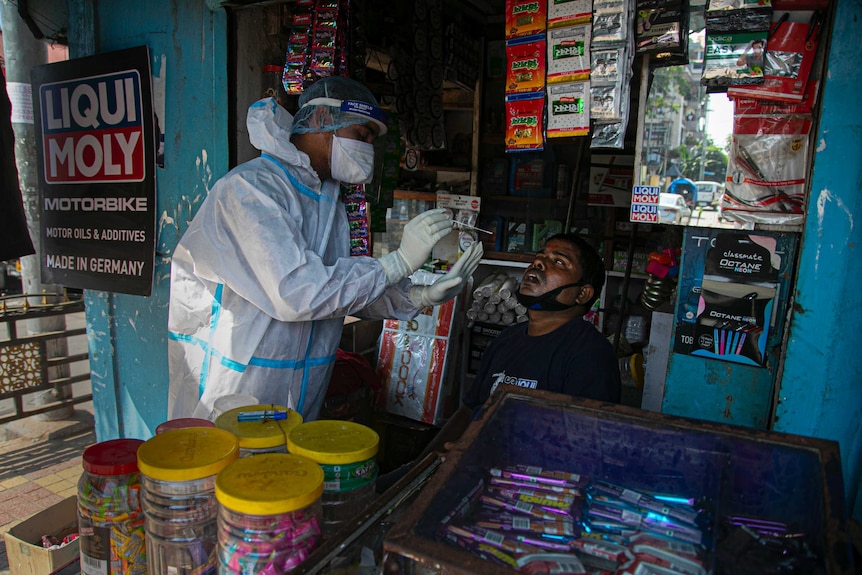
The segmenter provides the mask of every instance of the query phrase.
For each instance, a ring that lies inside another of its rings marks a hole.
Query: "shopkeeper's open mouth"
[[[524,275],[522,283],[526,283],[541,284],[545,282],[543,274],[537,270],[533,271],[529,271]]]

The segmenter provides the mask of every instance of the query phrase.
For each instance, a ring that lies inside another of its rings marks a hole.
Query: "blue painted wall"
[[[834,2],[836,14],[823,98],[806,224],[802,238],[802,249],[783,374],[773,426],[778,431],[837,440],[840,445],[848,508],[855,519],[862,521],[862,396],[862,320],[862,253],[856,251],[862,246],[862,109],[859,105],[859,90],[862,85],[862,55],[859,51],[859,25],[862,20],[862,2]]]
[[[662,407],[663,413],[761,429],[767,429],[774,385],[772,373],[765,369],[686,355],[672,353],[669,362]]]
[[[143,297],[96,291],[85,292],[87,323],[97,437],[100,441],[118,437],[150,438],[158,424],[166,419],[168,379],[167,356],[167,322],[169,295],[170,258],[174,248],[212,183],[228,169],[226,17],[222,9],[211,10],[203,0],[150,0],[146,2],[92,2],[88,0],[69,0],[71,58],[142,45],[149,46],[154,83],[165,84],[165,117],[160,120],[165,133],[165,169],[157,169],[157,231],[153,295]]]

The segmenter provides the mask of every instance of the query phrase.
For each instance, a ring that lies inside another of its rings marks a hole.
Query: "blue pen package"
[[[662,514],[692,525],[696,524],[697,511],[688,507],[673,505],[637,491],[629,489],[601,481],[595,481],[590,488],[591,493],[604,494],[618,499],[634,507]]]
[[[691,354],[760,366],[765,364],[765,348],[776,292],[775,288],[728,282],[719,282],[705,279],[702,287],[697,324],[695,331],[695,348]]]

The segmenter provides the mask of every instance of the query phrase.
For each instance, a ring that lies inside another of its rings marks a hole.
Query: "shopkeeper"
[[[455,296],[474,271],[482,254],[479,242],[470,247],[448,273],[430,287],[411,286],[408,276],[425,263],[434,245],[451,230],[452,222],[441,209],[429,210],[407,223],[399,249],[379,258],[350,256],[347,212],[339,196],[341,184],[370,183],[374,167],[374,140],[387,132],[386,120],[373,95],[361,84],[343,77],[328,77],[310,85],[301,96],[295,119],[270,98],[253,103],[248,112],[247,125],[251,143],[263,154],[237,167],[215,183],[175,250],[172,263],[169,320],[169,385],[168,417],[210,417],[214,401],[225,394],[252,394],[259,402],[288,406],[310,421],[316,418],[323,402],[341,336],[344,317],[412,319],[425,306],[441,304]]]
[[[620,399],[621,385],[618,361],[612,346],[594,326],[582,318],[600,295],[604,283],[605,269],[600,255],[586,240],[574,234],[559,234],[548,239],[524,273],[517,294],[518,301],[527,308],[529,321],[510,326],[491,342],[483,354],[479,370],[472,389],[463,400],[468,407],[480,406],[501,383],[533,389],[563,393],[574,396],[618,403]]]

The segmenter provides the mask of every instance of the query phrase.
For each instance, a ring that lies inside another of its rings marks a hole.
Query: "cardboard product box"
[[[501,194],[505,192],[508,178],[507,163],[505,158],[493,158],[482,167],[482,179],[483,193],[492,194]]]
[[[634,157],[630,155],[594,155],[591,160],[588,205],[596,205],[622,207],[629,207],[631,203]]]
[[[451,390],[444,387],[454,380],[446,375],[452,354],[451,348],[456,343],[452,341],[455,312],[459,296],[447,302],[425,311],[412,320],[385,320],[380,339],[378,362],[378,371],[385,390],[379,397],[379,404],[386,412],[433,425],[441,425],[444,421],[444,403]]]
[[[511,253],[524,253],[526,249],[527,226],[525,221],[507,221],[507,229],[505,241],[505,251]]]
[[[638,273],[645,273],[646,266],[648,262],[648,253],[644,251],[640,251],[636,250],[633,255],[632,271]],[[615,250],[613,256],[613,271],[625,271],[628,263],[628,252],[623,250]]]
[[[480,215],[477,226],[482,229],[492,232],[491,234],[480,233],[479,238],[482,243],[484,252],[501,251],[505,224],[504,220],[501,216],[485,215],[487,216]]]
[[[509,194],[515,196],[539,198],[548,198],[553,197],[553,190],[550,172],[546,173],[546,166],[545,155],[533,153],[518,154],[510,160]]]
[[[76,540],[58,549],[47,549],[42,547],[41,541],[42,535],[51,535],[60,539],[78,531],[77,504],[77,496],[71,496],[13,527],[5,534],[5,538],[9,567],[11,575],[50,575],[76,559],[79,555],[79,541]]]
[[[556,220],[545,220],[544,223],[538,224],[540,223],[533,224],[533,232],[531,238],[531,247],[533,252],[537,252],[541,250],[546,240],[552,236],[561,233],[563,229],[563,222]]]

